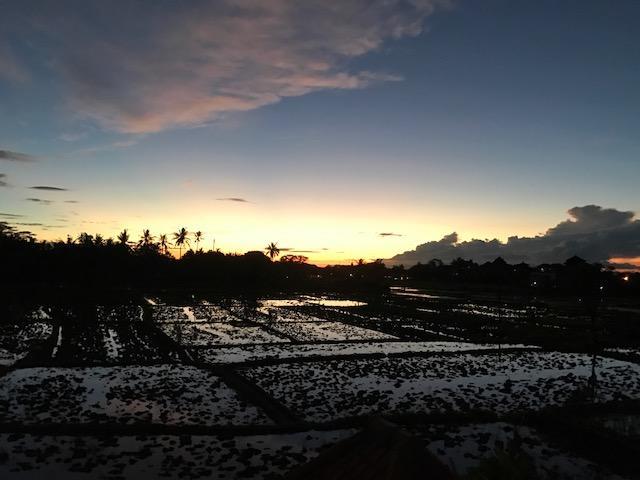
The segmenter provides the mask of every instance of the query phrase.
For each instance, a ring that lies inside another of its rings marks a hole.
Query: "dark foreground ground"
[[[507,297],[500,294],[445,292],[397,286],[385,294],[342,298],[313,295],[293,295],[259,298],[167,293],[98,301],[94,298],[5,305],[0,325],[0,478],[282,478],[335,444],[360,432],[373,417],[382,417],[415,438],[457,476],[464,478],[638,478],[640,446],[640,310],[630,301],[599,300],[597,308],[582,298],[545,300]]]

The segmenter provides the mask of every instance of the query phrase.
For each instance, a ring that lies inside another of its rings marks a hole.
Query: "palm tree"
[[[277,245],[277,243],[271,242],[271,243],[267,245],[268,246],[264,248],[271,260],[280,255],[280,250]]]
[[[166,234],[161,234],[159,237],[159,244],[162,251],[165,255],[167,254],[170,243],[169,244],[168,238]]]
[[[194,240],[196,244],[196,253],[198,250],[199,244],[204,238],[204,236],[202,232],[200,231],[196,231],[194,234]]]
[[[128,246],[129,238],[130,238],[127,229],[124,229],[117,237],[118,241],[123,245]]]
[[[182,247],[185,243],[189,246],[189,240],[188,238],[189,232],[183,227],[178,231],[172,234],[175,241],[175,245],[179,247],[179,255],[181,258],[181,251]]]
[[[144,229],[141,237],[138,243],[139,248],[140,247],[150,247],[153,243],[154,238],[151,234],[149,229]]]

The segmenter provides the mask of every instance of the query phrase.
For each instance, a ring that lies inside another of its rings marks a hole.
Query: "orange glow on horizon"
[[[610,262],[616,264],[629,264],[633,266],[628,268],[617,268],[617,270],[622,271],[640,271],[640,257],[636,257],[634,258],[614,258],[610,259]]]

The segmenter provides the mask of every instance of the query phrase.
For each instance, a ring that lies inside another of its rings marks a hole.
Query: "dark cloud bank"
[[[612,258],[629,258],[640,257],[640,219],[636,219],[633,212],[607,209],[594,205],[588,205],[581,207],[575,207],[567,211],[571,218],[547,230],[544,235],[533,237],[510,237],[505,244],[497,239],[489,240],[474,240],[458,242],[458,236],[455,232],[437,241],[428,242],[417,246],[415,250],[407,251],[391,258],[385,263],[411,265],[419,262],[424,263],[436,258],[448,262],[459,257],[482,263],[500,257],[511,263],[525,262],[534,265],[545,263],[560,263],[575,255],[579,256],[590,262],[605,262]]]

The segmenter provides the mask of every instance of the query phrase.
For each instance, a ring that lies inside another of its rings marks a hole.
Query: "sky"
[[[512,237],[544,240],[519,245],[514,257],[535,262],[573,249],[599,261],[637,262],[640,255],[639,193],[640,165],[640,3],[634,0],[369,0],[135,1],[62,0],[58,2],[0,0],[0,199],[0,220],[33,232],[41,239],[61,239],[84,231],[113,236],[126,227],[135,239],[145,227],[157,235],[183,228],[204,233],[203,247],[241,253],[275,242],[286,252],[304,254],[316,263],[347,263],[357,259],[394,258],[403,262],[426,261],[431,254],[446,254],[429,242],[441,242],[482,259],[508,245]],[[557,228],[567,222],[579,224],[559,238]]]

